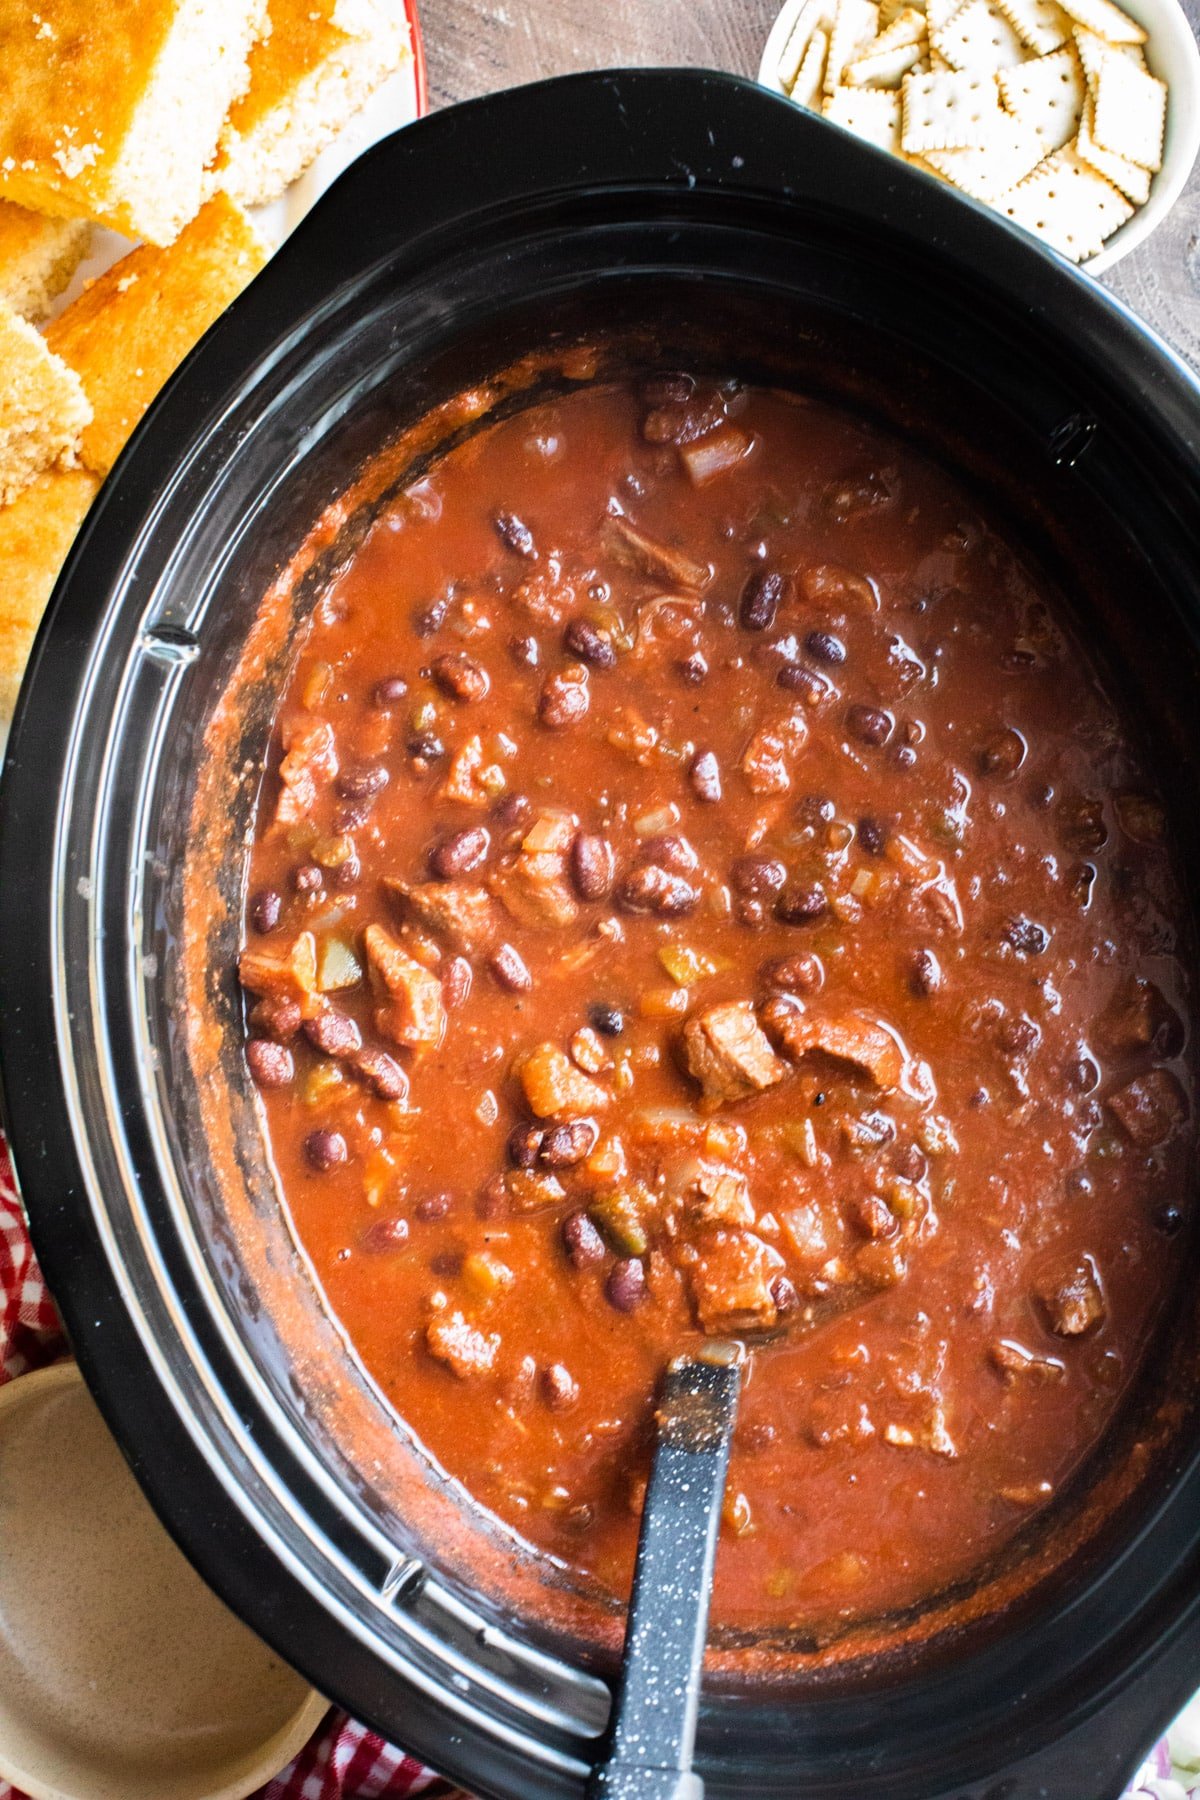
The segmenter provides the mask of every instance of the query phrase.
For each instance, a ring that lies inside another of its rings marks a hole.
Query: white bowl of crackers
[[[1200,149],[1200,47],[1177,0],[991,0],[787,0],[770,34],[759,71],[760,83],[991,207],[1094,274],[1109,268],[1150,234],[1178,199]]]

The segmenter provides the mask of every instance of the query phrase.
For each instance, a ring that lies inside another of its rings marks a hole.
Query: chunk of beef
[[[584,1117],[606,1106],[609,1101],[609,1093],[577,1068],[564,1052],[552,1044],[543,1043],[530,1052],[518,1066],[517,1073],[529,1107],[536,1117],[560,1120]]]
[[[602,546],[617,562],[652,581],[660,581],[687,591],[698,592],[706,586],[712,575],[711,565],[696,561],[684,552],[651,537],[637,529],[626,517],[609,515],[605,519],[601,529]]]
[[[559,626],[577,608],[579,597],[573,584],[565,577],[557,560],[551,557],[547,566],[532,573],[523,579],[513,592],[512,598],[514,606],[523,611],[540,626]]]
[[[698,1226],[731,1227],[746,1227],[755,1224],[755,1213],[750,1199],[747,1179],[740,1171],[715,1163],[703,1163],[685,1189],[690,1218]]]
[[[1132,1142],[1148,1149],[1165,1141],[1187,1115],[1187,1104],[1183,1091],[1175,1077],[1166,1069],[1154,1068],[1130,1081],[1125,1087],[1108,1096],[1106,1104]]]
[[[425,1335],[427,1348],[432,1355],[447,1366],[455,1376],[464,1381],[478,1379],[490,1373],[494,1366],[501,1339],[497,1334],[485,1334],[469,1323],[460,1311],[438,1313],[428,1324]]]
[[[993,1344],[989,1353],[991,1361],[1006,1381],[1011,1383],[1017,1376],[1030,1376],[1039,1380],[1060,1380],[1066,1375],[1065,1365],[1057,1358],[1040,1356],[1014,1340],[1002,1339]]]
[[[769,1041],[758,1024],[752,1003],[745,1001],[723,1003],[706,1009],[689,1019],[683,1029],[683,1049],[688,1070],[703,1089],[706,1100],[715,1105],[740,1100],[777,1084],[787,1072],[785,1064],[774,1054]]]
[[[572,814],[547,812],[540,814],[526,834],[514,861],[499,868],[490,879],[490,890],[513,917],[526,924],[562,928],[575,922],[579,909],[570,877],[569,855],[579,824]]]
[[[830,1015],[801,1010],[792,1000],[782,997],[767,1002],[763,1009],[763,1019],[785,1056],[796,1062],[814,1051],[858,1071],[885,1092],[895,1089],[900,1083],[906,1057],[896,1037],[880,1022],[864,1014],[852,1011]]]
[[[495,904],[486,887],[469,882],[439,881],[410,885],[388,878],[383,885],[424,925],[470,957],[490,949],[499,934],[499,918]]]
[[[1146,1048],[1161,1038],[1181,1036],[1176,1016],[1155,984],[1143,978],[1131,976],[1120,984],[1096,1022],[1096,1041],[1104,1050],[1119,1054]]]
[[[699,1255],[689,1269],[691,1291],[699,1323],[706,1334],[715,1335],[772,1329],[778,1322],[778,1308],[772,1292],[772,1281],[783,1272],[784,1264],[781,1256],[750,1231],[718,1230],[705,1235],[699,1246]]]
[[[285,753],[279,767],[281,789],[275,813],[275,824],[285,827],[292,826],[308,818],[314,808],[320,788],[332,782],[338,773],[338,762],[333,728],[327,721],[306,717],[284,723],[281,735]]]
[[[488,764],[480,737],[472,736],[465,741],[452,757],[446,776],[437,791],[438,799],[480,808],[488,806],[504,788],[506,778],[498,765]]]
[[[752,791],[758,794],[776,794],[788,791],[791,784],[791,765],[803,749],[807,739],[807,724],[802,712],[792,711],[765,723],[754,733],[742,757],[741,768]]]
[[[441,985],[437,978],[415,960],[379,925],[371,924],[364,933],[364,946],[373,987],[387,1002],[376,1010],[375,1021],[378,1030],[397,1044],[420,1051],[436,1048],[444,1036],[446,1021]]]
[[[1106,1316],[1107,1310],[1097,1269],[1091,1257],[1085,1256],[1076,1266],[1051,1279],[1043,1285],[1038,1294],[1051,1328],[1057,1336],[1068,1337],[1082,1336],[1101,1324]]]
[[[301,1019],[314,1018],[326,1004],[317,987],[317,952],[315,936],[311,931],[303,931],[286,946],[244,950],[239,957],[239,976],[242,986],[252,993],[277,1001],[287,1001],[298,1007]]]

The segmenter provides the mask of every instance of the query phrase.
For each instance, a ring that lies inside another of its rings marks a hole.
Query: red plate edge
[[[415,0],[403,0],[409,28],[410,40],[413,57],[418,117],[424,116],[429,110],[427,67],[422,30]]]

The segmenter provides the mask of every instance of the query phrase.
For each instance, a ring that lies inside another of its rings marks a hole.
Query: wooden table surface
[[[440,105],[555,74],[603,66],[660,65],[702,65],[751,75],[756,72],[765,39],[781,0],[420,0],[433,105]],[[1179,204],[1149,239],[1102,280],[1200,370],[1200,165]],[[1182,0],[1195,30],[1200,22],[1200,0]]]

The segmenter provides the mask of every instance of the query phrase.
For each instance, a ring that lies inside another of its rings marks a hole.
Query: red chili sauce
[[[1180,899],[1152,781],[1044,577],[949,474],[851,416],[781,394],[674,377],[580,390],[480,430],[395,501],[318,606],[281,699],[254,842],[244,952],[248,1045],[283,1194],[333,1307],[383,1391],[443,1466],[530,1542],[621,1594],[633,1563],[653,1392],[667,1358],[708,1336],[741,1337],[751,1350],[717,1562],[715,1620],[747,1629],[870,1615],[909,1605],[972,1573],[1061,1491],[1114,1416],[1174,1276],[1190,1137]]]

